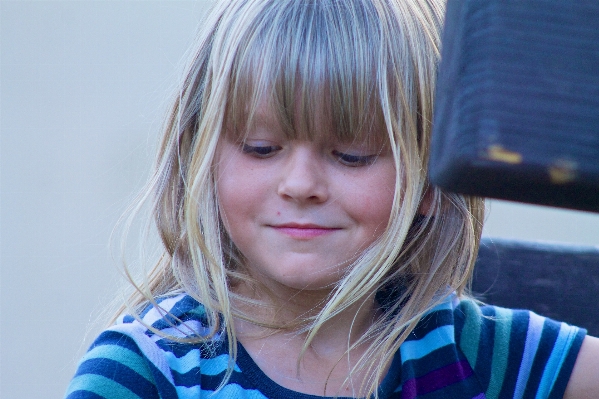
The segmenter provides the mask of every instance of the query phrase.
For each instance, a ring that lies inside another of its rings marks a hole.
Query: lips
[[[316,224],[288,223],[277,225],[271,225],[270,227],[281,233],[293,238],[298,239],[309,239],[314,238],[333,233],[334,232],[340,230],[340,228],[334,228],[330,227],[322,226]]]

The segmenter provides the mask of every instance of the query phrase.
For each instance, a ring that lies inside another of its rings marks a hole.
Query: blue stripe
[[[552,352],[562,324],[549,319],[544,318],[543,323],[543,328],[540,340],[530,372],[529,378],[527,384],[523,397],[528,399],[536,397],[546,365]]]
[[[505,397],[514,398],[514,395],[518,378],[520,364],[521,366],[530,320],[530,311],[514,310],[512,313],[512,319],[509,340],[509,347],[507,363],[508,369],[504,377],[504,382],[499,395],[500,399]]]
[[[216,375],[225,372],[228,366],[229,355],[222,355],[212,359],[201,359],[200,366],[203,375]],[[235,363],[234,367],[234,371],[241,372],[238,366]]]
[[[528,328],[522,360],[520,366],[515,389],[514,394],[515,399],[523,398],[530,374],[536,353],[540,340],[542,332],[544,320],[542,317],[534,313],[530,312]]]
[[[416,341],[405,341],[400,348],[401,357],[404,362],[411,360],[419,359],[444,346],[450,345],[454,345],[454,328],[452,324],[447,326],[440,327],[431,331],[424,337]]]
[[[136,342],[129,336],[120,332],[116,331],[106,330],[100,334],[100,335],[96,340],[90,347],[89,351],[90,351],[97,347],[107,345],[112,345],[120,347],[125,348],[138,355],[144,357]]]
[[[208,395],[214,391],[205,391],[200,388],[202,386],[196,385],[191,387],[187,387],[177,386],[176,388],[177,394],[179,399],[196,399],[206,397],[211,397]]]
[[[428,333],[437,328],[448,325],[454,325],[454,319],[453,310],[443,309],[423,317],[419,322],[415,329],[412,331],[406,339],[406,341],[418,340],[422,338],[428,334]]]
[[[455,299],[455,294],[452,294],[441,303],[432,308],[431,310],[424,314],[426,315],[431,314],[437,311],[444,310],[449,310],[453,311],[453,306],[452,301],[454,297]]]
[[[178,358],[173,352],[165,352],[164,354],[168,362],[170,369],[182,374],[186,373],[195,368],[197,368],[200,363],[201,353],[199,349],[192,349],[184,355]]]
[[[173,352],[165,352],[165,356],[169,364],[170,369],[182,374],[187,373],[199,367],[203,375],[217,375],[226,371],[230,356],[227,354],[223,354],[214,358],[202,358],[200,349],[195,349],[190,351],[182,357],[177,357]],[[241,370],[235,365],[234,370],[240,372]]]
[[[547,398],[549,395],[563,363],[568,353],[570,347],[576,335],[576,329],[566,324],[562,324],[553,349],[548,360],[539,385],[539,389],[536,396],[537,399]]]

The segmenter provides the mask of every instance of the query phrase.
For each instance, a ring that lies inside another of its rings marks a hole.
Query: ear
[[[433,191],[434,193],[434,189],[429,185],[428,185],[423,194],[418,210],[418,214],[424,216],[429,215],[433,202],[434,196]]]

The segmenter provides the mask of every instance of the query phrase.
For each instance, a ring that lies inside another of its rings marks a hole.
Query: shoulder
[[[187,294],[159,299],[157,306],[149,305],[140,315],[140,320],[129,316],[122,317],[117,324],[103,331],[91,346],[79,364],[78,369],[67,391],[66,398],[100,397],[107,398],[149,398],[178,397],[178,380],[184,379],[188,371],[199,371],[200,359],[212,357],[206,353],[206,348],[212,349],[220,345],[200,345],[183,341],[182,338],[199,337],[208,332],[203,307]],[[218,342],[217,338],[208,344]]]
[[[487,305],[481,305],[470,299],[461,299],[454,310],[456,342],[477,375],[482,385],[486,387],[487,397],[562,397],[569,379],[586,332],[585,330],[546,318],[526,310],[516,310]]]
[[[187,294],[159,297],[154,304],[148,304],[139,314],[139,319],[129,315],[125,315],[119,318],[114,328],[138,330],[143,330],[144,335],[152,336],[156,335],[161,336],[168,336],[182,338],[192,336],[202,337],[210,335],[210,331],[204,306]]]

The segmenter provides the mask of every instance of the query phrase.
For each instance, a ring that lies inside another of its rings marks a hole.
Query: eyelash
[[[339,162],[346,166],[355,167],[371,165],[376,159],[376,155],[368,155],[364,156],[360,155],[355,155],[342,153],[338,151],[332,151],[333,155],[336,157]]]
[[[244,143],[242,147],[243,153],[253,155],[259,158],[266,158],[272,155],[276,151],[282,149],[278,146],[251,146]]]
[[[331,152],[337,161],[346,166],[355,167],[371,165],[376,160],[376,155],[365,155],[367,156],[347,154],[335,150]],[[252,155],[258,158],[267,158],[273,155],[277,151],[282,148],[278,146],[251,146],[244,143],[242,147],[243,153]]]

